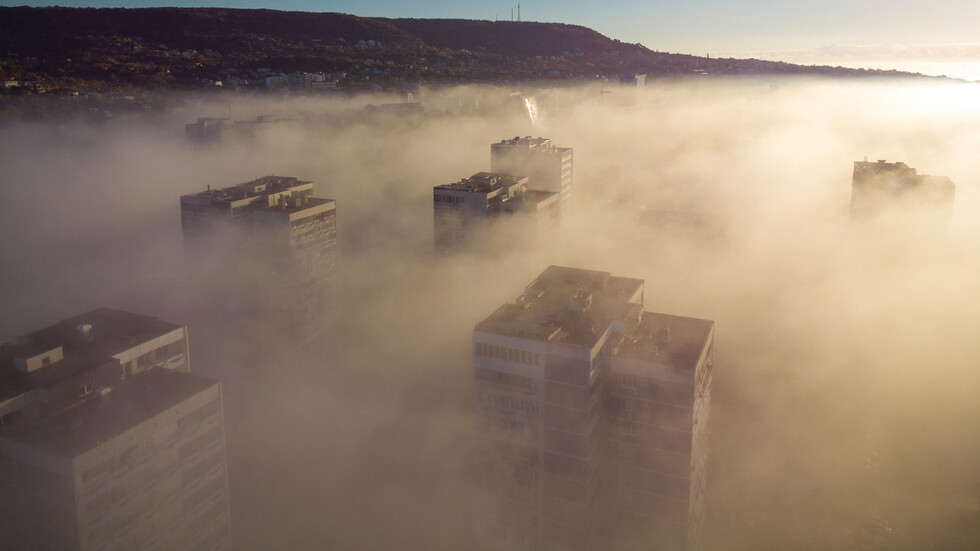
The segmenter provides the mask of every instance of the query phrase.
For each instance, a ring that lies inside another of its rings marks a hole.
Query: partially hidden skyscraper
[[[947,222],[952,214],[956,187],[948,177],[923,175],[903,162],[888,163],[884,159],[873,162],[859,161],[854,162],[850,211],[852,220],[866,220],[883,216],[895,216],[904,223],[908,222],[910,217],[916,217],[931,224]]]
[[[0,347],[0,548],[24,550],[179,549],[230,549],[230,525],[221,386],[218,382],[191,374],[186,327],[142,315],[102,308],[62,320]]]
[[[181,219],[188,270],[194,274],[193,283],[213,296],[244,309],[255,308],[257,315],[269,316],[276,311],[300,331],[307,331],[335,308],[338,251],[335,200],[313,197],[313,183],[292,177],[266,176],[252,181],[220,189],[210,189],[180,197]]]
[[[491,172],[528,176],[530,189],[559,193],[560,216],[563,221],[567,220],[572,208],[573,192],[573,148],[554,146],[548,138],[526,136],[503,140],[491,145]]]
[[[522,294],[476,325],[473,333],[475,406],[479,433],[479,476],[484,511],[482,539],[491,549],[562,550],[607,549],[615,542],[642,549],[697,549],[701,547],[708,450],[707,433],[712,375],[714,327],[713,321],[644,311],[644,281],[597,271],[550,266],[525,288]]]
[[[434,244],[437,255],[448,255],[461,252],[492,253],[500,252],[504,247],[522,244],[547,242],[556,236],[559,216],[559,193],[529,189],[527,176],[482,172],[456,182],[433,187],[434,217]]]

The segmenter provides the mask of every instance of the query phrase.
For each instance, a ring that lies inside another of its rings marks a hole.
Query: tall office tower
[[[528,189],[528,177],[482,172],[455,183],[437,186],[433,189],[435,250],[437,254],[444,255],[467,251],[487,253],[497,252],[504,246],[526,243],[542,243],[554,238],[557,230],[560,197],[555,193]]]
[[[103,308],[67,319],[0,347],[0,549],[230,549],[230,527],[220,383],[190,374],[186,328],[144,316]]]
[[[713,321],[643,312],[644,281],[596,271],[550,266],[512,303],[504,305],[474,328],[475,400],[480,429],[480,478],[487,507],[485,541],[493,549],[607,549],[613,541],[641,539],[651,548],[698,548],[700,539],[707,446],[705,442],[711,379]]]
[[[566,221],[572,206],[572,192],[573,148],[553,146],[548,138],[532,138],[528,136],[504,140],[491,145],[491,172],[529,176],[529,188],[559,193],[560,218]]]
[[[190,271],[196,274],[195,282],[221,299],[263,309],[263,314],[278,310],[301,331],[312,327],[309,322],[319,320],[334,307],[337,271],[336,205],[335,200],[313,197],[313,183],[292,177],[266,176],[253,181],[222,189],[204,191],[180,197],[182,227]]]
[[[902,162],[888,163],[883,159],[876,162],[855,161],[853,171],[851,208],[851,219],[856,220],[873,218],[885,214],[895,214],[904,220],[909,216],[921,217],[929,221],[942,223],[948,221],[952,213],[955,193],[955,186],[948,177],[938,176],[918,175],[914,169]]]

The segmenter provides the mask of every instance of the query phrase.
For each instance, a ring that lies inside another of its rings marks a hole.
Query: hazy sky
[[[717,0],[623,0],[612,2],[573,0],[526,0],[521,3],[522,20],[586,25],[612,38],[641,44],[656,50],[700,55],[774,57],[795,61],[856,58],[871,59],[916,57],[934,60],[980,61],[980,34],[975,23],[980,20],[980,3],[973,0],[935,0],[928,2],[905,0],[804,0],[789,2],[770,0],[747,0],[740,2]],[[26,2],[31,5],[57,5],[85,7],[212,6],[349,13],[365,16],[484,19],[509,19],[518,1],[430,0],[403,2],[392,0],[285,0],[277,3],[266,0],[181,0],[77,1],[63,0],[59,2]],[[20,0],[0,0],[2,5],[21,5]]]

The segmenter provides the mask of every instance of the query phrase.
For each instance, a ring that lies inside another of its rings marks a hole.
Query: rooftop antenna
[[[519,2],[517,7],[518,11],[518,16],[517,21],[519,22],[521,21],[520,12],[520,5]]]
[[[512,7],[511,9],[511,20],[513,23],[514,19],[514,11]]]

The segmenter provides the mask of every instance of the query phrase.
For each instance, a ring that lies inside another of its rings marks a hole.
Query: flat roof
[[[612,322],[639,316],[643,305],[628,302],[644,284],[643,280],[613,276],[608,272],[604,272],[557,266],[548,266],[513,303],[506,304],[478,324],[474,329],[478,331],[580,346],[592,346]]]
[[[523,200],[537,203],[538,202],[544,201],[550,198],[558,196],[558,192],[529,189],[524,193]]]
[[[435,186],[434,191],[438,190],[449,191],[461,191],[471,193],[488,193],[492,191],[528,182],[528,177],[524,176],[501,173],[485,172],[480,172],[454,183]]]
[[[709,320],[652,312],[644,312],[639,325],[624,341],[618,352],[616,357],[640,359],[646,361],[655,361],[686,369],[695,369],[708,337],[713,329],[714,322]]]
[[[43,387],[113,361],[112,356],[138,345],[182,328],[182,325],[168,322],[149,316],[108,308],[99,308],[85,313],[66,318],[52,325],[21,336],[17,344],[5,344],[0,347],[0,400],[7,399],[34,388]],[[63,348],[63,359],[29,373],[19,371],[14,367],[15,357],[31,356],[59,346]],[[82,331],[87,327],[87,337]]]
[[[514,138],[501,140],[501,141],[491,145],[491,147],[498,146],[522,148],[530,150],[534,150],[550,152],[556,151],[563,152],[572,149],[569,147],[560,147],[552,145],[550,138],[525,136],[526,137],[515,136]]]
[[[207,199],[218,202],[244,199],[276,193],[313,183],[312,181],[299,180],[295,177],[281,176],[264,176],[254,180],[223,188],[211,189],[181,196],[200,199]],[[264,190],[257,192],[253,190],[258,186],[266,186]]]
[[[76,457],[129,430],[191,397],[219,384],[220,382],[195,375],[162,368],[153,368],[145,373],[133,377],[114,387],[106,395],[94,395],[70,408],[20,428],[6,432],[2,437],[38,449],[66,457]]]
[[[297,213],[306,210],[331,203],[335,203],[335,200],[326,198],[308,197],[302,201],[302,204],[298,206],[295,201],[287,201],[281,205],[268,206],[258,210],[268,212],[281,212],[289,214]]]

